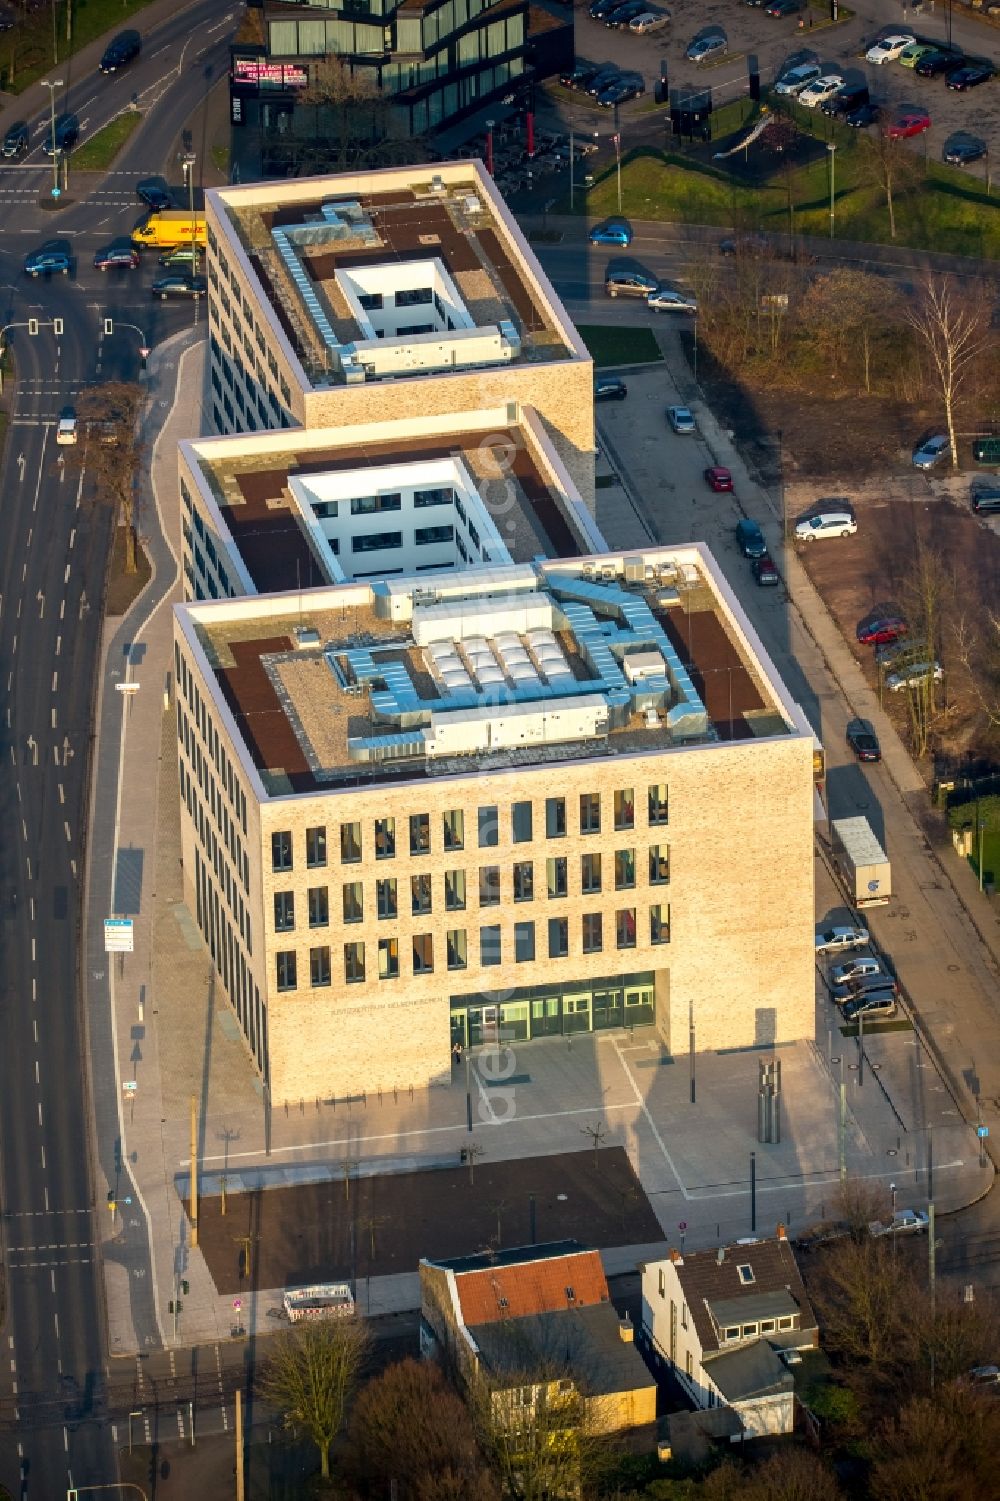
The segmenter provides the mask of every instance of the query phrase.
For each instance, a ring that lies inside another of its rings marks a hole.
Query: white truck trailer
[[[889,903],[892,893],[890,863],[864,815],[831,821],[831,839],[834,860],[849,889],[853,904],[860,909]]]

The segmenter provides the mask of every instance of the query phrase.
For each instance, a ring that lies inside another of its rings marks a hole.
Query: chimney
[[[634,1328],[630,1318],[627,1313],[619,1322],[619,1332],[622,1342],[630,1344],[634,1343]]]
[[[776,1233],[778,1241],[787,1241],[787,1234],[786,1227],[783,1223],[779,1222],[776,1228]]]
[[[683,1256],[675,1248],[671,1247],[669,1250],[669,1258],[674,1265],[679,1266],[684,1266]]]

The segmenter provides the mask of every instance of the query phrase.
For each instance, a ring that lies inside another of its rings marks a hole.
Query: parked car
[[[179,273],[175,273],[153,281],[151,288],[151,295],[166,300],[172,297],[189,297],[196,300],[206,294],[207,282],[204,277]]]
[[[881,119],[881,107],[876,103],[869,100],[846,115],[846,123],[853,128],[867,128]]]
[[[43,138],[43,150],[46,155],[52,157],[60,153],[69,153],[79,141],[80,128],[77,116],[70,114],[63,114],[56,119],[54,126],[49,125]]]
[[[992,1387],[1000,1383],[1000,1366],[988,1364],[971,1368],[967,1374],[967,1380],[974,1386],[983,1386]]]
[[[918,688],[933,679],[934,683],[942,681],[944,675],[943,668],[939,661],[924,659],[900,664],[895,670],[886,676],[885,685],[889,692],[899,692],[906,688]]]
[[[841,1013],[846,1023],[858,1021],[862,1016],[865,1021],[892,1018],[895,1014],[897,1006],[895,992],[890,990],[877,990],[855,998],[844,1003]]]
[[[617,105],[642,96],[645,92],[645,84],[641,82],[620,78],[611,83],[597,98],[598,104],[604,108],[611,108]]]
[[[765,7],[765,12],[769,17],[779,18],[798,13],[804,9],[806,0],[771,0]]]
[[[661,287],[647,295],[647,305],[655,311],[660,312],[671,312],[696,313],[698,309],[696,298],[692,295],[669,288]]]
[[[777,567],[769,554],[765,553],[763,556],[753,559],[751,566],[751,571],[758,586],[763,587],[777,587],[780,583],[780,576]]]
[[[109,74],[118,71],[139,56],[141,51],[141,36],[137,30],[128,30],[120,33],[108,44],[99,64],[101,73]]]
[[[891,1220],[885,1228],[886,1234],[917,1233],[927,1231],[929,1227],[929,1212],[922,1210],[904,1209],[896,1212]]]
[[[631,19],[642,12],[646,4],[646,0],[620,0],[620,2],[614,9],[603,16],[604,24],[613,29],[628,29]]]
[[[601,66],[586,85],[586,91],[588,95],[596,98],[616,78],[620,75],[620,68],[616,65],[606,64]]]
[[[52,247],[45,247],[26,256],[24,263],[25,274],[34,277],[56,274],[68,275],[71,268],[70,257],[64,250]]]
[[[932,123],[929,113],[921,110],[906,110],[899,113],[889,122],[885,129],[885,133],[890,140],[908,138],[913,137],[929,129]]]
[[[736,237],[727,237],[719,242],[719,253],[728,256],[744,255],[762,257],[772,252],[772,245],[766,236],[761,234],[747,234]]]
[[[847,115],[869,101],[869,91],[867,85],[845,84],[821,104],[822,112],[831,117]]]
[[[164,267],[176,269],[184,267],[191,268],[203,265],[205,253],[204,248],[198,245],[185,245],[176,247],[161,254],[159,258],[159,264]]]
[[[145,179],[136,184],[136,194],[140,200],[156,213],[173,207],[173,196],[159,179]]]
[[[767,554],[767,543],[759,523],[751,518],[741,518],[735,529],[737,543],[743,556],[751,560],[761,558]]]
[[[970,502],[973,512],[977,514],[993,513],[1000,510],[1000,484],[985,480],[973,481],[970,487]]]
[[[873,955],[857,955],[830,968],[829,979],[831,985],[843,984],[853,976],[872,975],[880,973],[882,968],[880,960]]]
[[[846,537],[857,532],[857,521],[852,509],[840,503],[834,503],[822,509],[816,508],[795,523],[795,536],[797,540],[812,540],[828,537]]]
[[[899,612],[888,606],[880,606],[870,611],[859,621],[856,631],[856,639],[860,644],[877,645],[895,641],[907,635],[909,629],[907,620]]]
[[[883,65],[898,58],[905,48],[910,45],[916,40],[912,33],[890,33],[877,40],[867,51],[865,55],[868,62],[877,65]]]
[[[936,434],[921,442],[914,450],[912,456],[913,467],[923,470],[929,470],[939,463],[942,458],[950,451],[950,440],[947,434]]]
[[[610,218],[595,226],[590,232],[589,241],[591,245],[610,245],[626,249],[632,242],[632,231],[628,221],[622,218]]]
[[[903,48],[897,59],[898,63],[905,68],[914,69],[920,60],[937,49],[933,44],[915,41]]]
[[[881,761],[881,752],[877,734],[869,721],[856,717],[848,723],[846,734],[847,742],[859,762],[876,763]]]
[[[589,15],[594,19],[601,19],[620,5],[623,0],[594,0],[589,9]]]
[[[630,19],[629,30],[636,34],[644,34],[657,32],[667,27],[670,21],[670,15],[663,13],[658,13],[647,10]]]
[[[619,377],[610,375],[598,375],[595,380],[595,401],[618,401],[626,399],[628,392],[626,382]]]
[[[30,145],[30,136],[28,124],[24,121],[17,121],[9,128],[5,135],[0,153],[4,159],[16,159],[26,154]]]
[[[78,425],[75,410],[71,407],[65,407],[60,414],[57,423],[55,441],[58,446],[68,446],[75,445],[78,440]]]
[[[966,166],[980,159],[986,155],[988,149],[986,141],[976,136],[969,135],[956,138],[946,144],[942,154],[943,160],[947,163],[960,166]]]
[[[924,77],[947,76],[952,72],[966,65],[966,58],[961,54],[941,48],[924,55],[915,66],[915,71],[918,76]]]
[[[808,85],[822,76],[822,70],[818,64],[809,62],[794,67],[780,77],[774,86],[776,94],[787,96],[796,96]]]
[[[127,269],[136,269],[140,263],[140,257],[138,251],[130,244],[112,244],[96,251],[94,258],[94,268],[105,270],[121,267]]]
[[[686,50],[687,59],[698,64],[708,61],[713,58],[723,56],[728,50],[728,39],[721,33],[715,33],[696,39],[689,44]]]
[[[678,434],[693,434],[697,431],[694,417],[689,408],[682,406],[669,406],[667,410],[667,417],[674,432]]]
[[[837,924],[822,928],[816,929],[815,948],[817,954],[837,953],[863,947],[868,944],[870,935],[867,929],[859,924]]]
[[[579,64],[569,73],[560,75],[559,82],[565,87],[575,90],[582,90],[595,75],[599,69],[596,65],[588,64]]]
[[[831,987],[834,1000],[843,1003],[882,991],[887,991],[893,994],[898,993],[898,986],[893,977],[883,971],[879,970],[874,973],[855,975]]]
[[[798,95],[798,102],[804,107],[812,109],[818,107],[834,96],[840,89],[844,83],[843,76],[836,74],[826,74],[816,78],[802,89]]]
[[[705,469],[704,476],[707,483],[715,493],[732,492],[733,488],[733,481],[731,471],[727,468],[720,466],[712,466]]]
[[[876,646],[874,654],[876,665],[883,668],[893,668],[897,663],[912,661],[930,655],[926,641],[920,636],[914,637],[909,636]]]
[[[966,91],[989,81],[994,75],[995,69],[987,63],[972,63],[952,71],[946,78],[946,85],[949,89],[957,91]]]
[[[658,290],[657,279],[637,269],[619,270],[608,270],[605,279],[605,291],[607,296],[614,298],[621,296],[635,296],[647,298]]]

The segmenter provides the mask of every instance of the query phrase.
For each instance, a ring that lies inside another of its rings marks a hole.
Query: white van
[[[798,520],[795,526],[795,536],[797,540],[809,540],[828,537],[846,537],[857,532],[857,522],[853,511],[846,503],[836,502],[826,506],[820,505]]]

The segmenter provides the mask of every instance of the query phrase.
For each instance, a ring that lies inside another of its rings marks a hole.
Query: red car
[[[858,623],[856,631],[856,638],[859,644],[879,645],[896,641],[908,634],[908,623],[905,618],[894,612],[875,610]]]
[[[932,121],[927,111],[908,111],[899,114],[886,126],[886,134],[889,139],[901,139],[915,136],[930,128]]]
[[[707,467],[704,472],[705,479],[711,489],[716,493],[733,491],[733,481],[731,473],[726,467]]]

